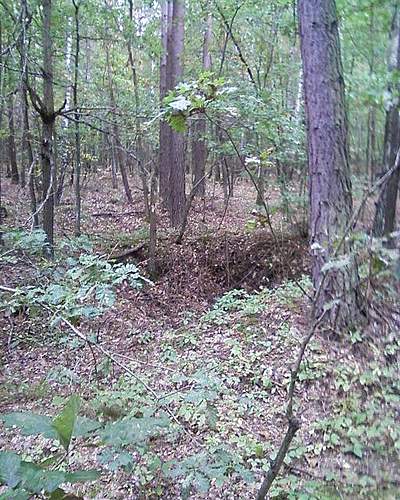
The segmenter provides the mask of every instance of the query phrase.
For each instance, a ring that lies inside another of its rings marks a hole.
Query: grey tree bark
[[[139,85],[138,81],[137,72],[134,60],[131,41],[129,38],[128,43],[128,58],[131,70],[135,101],[135,109],[136,117],[135,115],[136,149],[136,155],[138,166],[138,171],[142,184],[144,202],[146,217],[150,218],[150,212],[151,198],[149,189],[148,178],[144,163],[144,151],[142,137],[142,130],[140,116],[139,117],[140,109]],[[129,0],[129,14],[130,20],[133,24],[133,4],[132,0]]]
[[[345,109],[345,93],[335,0],[299,0],[298,7],[300,30],[306,117],[308,132],[309,191],[310,205],[310,241],[312,253],[312,272],[314,288],[317,292],[315,298],[315,316],[319,317],[327,307],[327,325],[340,332],[360,319],[361,313],[358,272],[355,260],[352,256],[350,243],[345,242],[340,251],[341,264],[333,266],[330,270],[323,267],[336,256],[335,249],[345,231],[352,212],[352,196],[348,153],[347,120]]]
[[[384,156],[383,160],[385,172],[389,171],[394,165],[397,152],[400,145],[400,83],[395,84],[391,82],[387,87],[386,112],[384,147]],[[381,192],[376,205],[376,210],[373,227],[373,231],[374,235],[379,237],[388,235],[393,232],[395,228],[397,199],[398,195],[400,173],[398,168],[391,176]],[[400,71],[400,7],[395,1],[393,4],[393,12],[388,59],[388,66],[389,74],[393,74]]]
[[[162,106],[162,102],[167,93],[168,88],[167,81],[168,42],[168,34],[170,30],[170,21],[172,17],[172,0],[164,0],[161,5],[161,47],[162,51],[160,61],[160,103]],[[159,194],[165,205],[168,205],[168,188],[169,182],[168,159],[170,135],[171,130],[166,121],[161,120],[159,131],[159,165],[158,170]]]
[[[45,248],[45,255],[49,257],[53,257],[54,251],[54,162],[53,137],[56,114],[54,110],[53,79],[53,52],[51,32],[52,0],[42,0],[43,14],[43,32],[42,36],[43,50],[43,107],[41,116],[42,120],[42,141],[41,146],[42,182],[44,206],[43,207],[43,229],[46,234],[48,244]]]
[[[74,71],[73,94],[74,118],[75,134],[75,172],[74,181],[75,203],[75,236],[80,236],[81,232],[81,162],[80,119],[80,114],[78,110],[78,89],[79,67],[80,43],[80,35],[79,14],[80,2],[73,0],[75,27],[75,50]]]
[[[33,152],[30,132],[29,115],[28,88],[28,74],[27,39],[27,32],[29,20],[29,15],[27,7],[27,0],[21,0],[21,33],[19,45],[21,72],[21,85],[20,89],[22,112],[22,123],[23,127],[22,136],[22,148],[26,158],[22,161],[27,161],[27,169],[23,168],[22,172],[28,171],[28,184],[29,188],[31,212],[33,220],[33,228],[39,227],[39,223],[37,209],[37,204],[34,178],[35,168]],[[24,187],[24,182],[21,182],[22,187]]]

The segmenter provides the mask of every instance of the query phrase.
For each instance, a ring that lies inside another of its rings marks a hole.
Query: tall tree
[[[81,151],[80,128],[80,115],[78,107],[78,89],[79,67],[80,45],[80,21],[79,17],[80,1],[72,0],[74,8],[75,34],[74,82],[73,83],[73,100],[75,123],[75,173],[74,180],[75,202],[75,235],[80,237],[81,231],[81,188],[80,184],[81,180]]]
[[[163,100],[167,93],[168,88],[167,83],[167,70],[168,48],[168,37],[169,27],[172,10],[172,0],[163,0],[161,6],[161,46],[160,69],[160,82],[159,86],[160,100],[161,106]],[[169,181],[168,164],[167,162],[171,129],[166,121],[162,120],[160,121],[159,136],[159,166],[158,170],[159,186],[159,194],[166,205],[168,201],[168,187]]]
[[[29,117],[28,86],[28,77],[29,73],[28,64],[28,35],[27,31],[31,16],[28,12],[27,4],[27,0],[21,0],[21,11],[20,15],[21,33],[19,42],[19,46],[21,73],[21,83],[20,88],[22,119],[22,146],[25,157],[22,161],[27,161],[28,182],[30,197],[31,212],[33,220],[33,225],[36,229],[39,225],[34,177],[34,159],[31,139]],[[23,188],[25,180],[25,174],[20,181]],[[23,165],[20,173],[25,173],[26,169]]]
[[[42,30],[42,47],[43,53],[42,68],[43,90],[43,98],[41,99],[33,88],[29,85],[29,92],[31,97],[31,101],[33,106],[40,116],[42,124],[41,151],[42,185],[42,194],[43,216],[42,226],[46,235],[47,243],[44,248],[45,257],[52,258],[54,253],[54,201],[55,179],[54,146],[54,131],[56,118],[62,109],[55,111],[54,106],[53,77],[53,51],[52,28],[52,0],[42,0],[43,23]]]
[[[14,95],[10,94],[7,101],[8,121],[9,131],[8,138],[9,158],[11,169],[10,171],[11,175],[11,179],[12,183],[19,184],[19,175],[16,150],[15,139],[14,111]]]
[[[299,0],[298,9],[299,15],[306,117],[308,133],[309,188],[310,206],[310,240],[312,252],[312,271],[314,288],[317,292],[315,299],[315,316],[319,317],[324,314],[330,326],[340,330],[354,323],[360,316],[359,285],[358,273],[355,260],[352,256],[350,243],[344,241],[339,252],[336,247],[344,235],[352,213],[352,201],[347,134],[347,121],[345,109],[345,94],[335,0]],[[339,253],[341,257],[341,265],[325,267]]]
[[[144,200],[146,217],[150,217],[150,195],[147,174],[144,164],[144,152],[142,136],[143,135],[142,131],[140,115],[140,108],[139,85],[137,71],[133,56],[131,35],[129,37],[127,42],[128,50],[128,59],[131,70],[135,102],[135,122],[136,144],[136,155],[138,166],[138,172],[142,182],[143,196]],[[133,30],[133,0],[129,0],[129,17],[131,25],[130,26],[131,30]]]
[[[160,127],[160,191],[169,210],[170,223],[175,228],[183,222],[185,207],[185,179],[184,156],[184,134],[174,131],[169,125],[165,124]],[[185,11],[184,0],[174,0],[163,3],[161,32],[162,38],[162,44],[164,48],[166,42],[166,49],[161,58],[161,71],[160,93],[161,97],[176,86],[181,79],[183,74],[184,25],[184,15]]]
[[[398,75],[400,72],[400,8],[397,2],[394,2],[392,7],[393,11],[389,48],[388,61],[389,83],[387,87],[386,100],[386,113],[384,147],[384,156],[383,160],[385,172],[389,171],[394,165],[397,152],[400,146],[400,119],[399,115],[400,107],[400,81]],[[400,173],[398,168],[390,177],[380,194],[376,207],[373,230],[375,236],[388,235],[395,230],[396,210]]]
[[[192,154],[193,174],[193,186],[196,195],[204,197],[205,193],[205,167],[207,155],[207,148],[205,136],[206,132],[206,119],[201,113],[199,117],[194,123],[193,130]],[[212,15],[210,12],[207,17],[203,43],[202,60],[202,66],[204,71],[209,71],[211,68],[211,63],[210,46],[212,34]]]
[[[133,200],[127,173],[124,162],[122,143],[121,143],[118,123],[116,122],[116,118],[113,118],[111,129],[112,131],[112,135],[111,139],[113,150],[113,159],[118,165],[122,180],[126,197],[129,204],[133,204]],[[110,107],[114,117],[117,115],[117,107],[115,95],[114,84],[112,76],[113,75],[110,57],[110,48],[107,43],[105,47],[106,53],[106,60],[107,72],[109,91]]]

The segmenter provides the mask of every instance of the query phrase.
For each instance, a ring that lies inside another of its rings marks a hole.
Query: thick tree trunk
[[[15,184],[19,184],[19,175],[17,161],[15,141],[14,111],[14,96],[10,95],[7,102],[8,108],[7,107],[8,115],[8,125],[9,129],[8,142],[9,159],[11,178],[11,182]]]
[[[338,252],[337,246],[343,236],[352,213],[352,197],[348,156],[347,123],[345,108],[344,82],[341,61],[337,14],[334,0],[300,0],[298,5],[299,11],[300,29],[306,116],[308,129],[309,193],[311,210],[310,217],[310,232],[312,255],[312,271],[314,287],[316,291],[315,304],[315,316],[319,317],[324,314],[328,325],[339,331],[355,323],[360,316],[358,273],[355,260],[352,256],[350,244],[345,242]],[[330,270],[323,267],[337,256],[341,258],[341,264],[332,266]]]
[[[394,166],[397,152],[400,146],[400,120],[399,116],[400,106],[400,84],[390,83],[387,89],[388,96],[386,106],[385,138],[384,139],[384,171],[386,172]],[[395,230],[396,210],[400,173],[398,168],[391,176],[382,191],[376,205],[376,210],[373,228],[373,232],[375,236],[379,236],[388,235]],[[388,67],[390,75],[400,71],[400,8],[395,2],[390,40],[389,62]]]

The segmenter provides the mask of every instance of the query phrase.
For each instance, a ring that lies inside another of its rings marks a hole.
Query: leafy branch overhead
[[[229,91],[224,85],[224,79],[215,77],[213,73],[207,72],[202,74],[198,80],[178,84],[163,100],[163,104],[164,108],[163,113],[164,117],[175,131],[180,132],[185,132],[187,128],[187,120],[194,115],[204,113],[212,103]]]

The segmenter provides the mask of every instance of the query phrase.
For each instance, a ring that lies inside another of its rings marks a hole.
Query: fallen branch
[[[94,217],[117,217],[135,215],[141,215],[145,212],[141,210],[140,211],[136,211],[122,212],[121,213],[115,212],[102,212],[92,213],[91,216]]]
[[[122,262],[127,259],[131,257],[135,257],[140,251],[144,249],[147,243],[141,243],[135,247],[127,250],[121,253],[109,256],[111,257],[108,259],[114,262]]]

